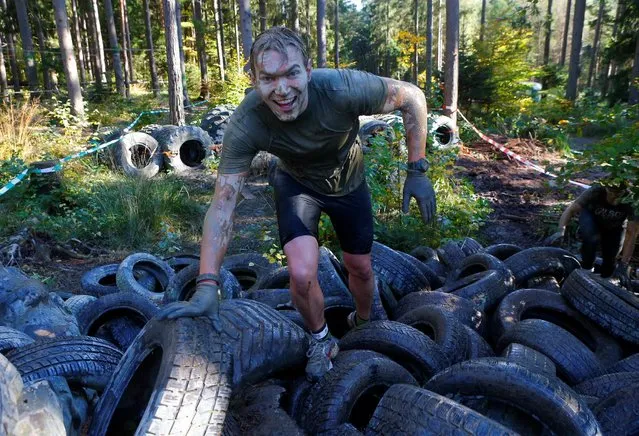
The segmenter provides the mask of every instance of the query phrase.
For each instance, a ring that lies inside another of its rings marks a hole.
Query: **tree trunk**
[[[36,26],[36,31],[38,39],[38,51],[39,49],[41,67],[44,85],[44,93],[47,97],[51,96],[53,89],[52,77],[47,54],[46,43],[46,39],[42,23],[42,18],[37,7],[37,3],[34,3],[36,10],[34,14],[34,18]]]
[[[126,0],[120,0],[119,3],[120,18],[122,43],[121,48],[123,70],[124,76],[125,95],[128,99],[130,96],[130,72],[128,58],[128,51],[126,35],[126,28],[125,9],[124,4]]]
[[[267,9],[266,0],[259,0],[259,14],[260,32],[264,32],[267,28]]]
[[[124,0],[124,26],[127,45],[128,53],[127,62],[128,60],[129,80],[130,83],[135,83],[134,64],[133,51],[131,42],[130,29],[128,17],[128,8],[126,0]]]
[[[317,64],[318,68],[325,68],[327,64],[326,30],[325,20],[326,8],[326,0],[317,0],[317,41],[318,45],[317,49],[318,57]]]
[[[180,56],[180,65],[182,77],[182,85],[184,104],[185,108],[190,106],[190,100],[188,94],[187,81],[185,67],[185,58],[183,46],[183,34],[181,20],[182,16],[181,11],[181,4],[180,0],[176,0],[175,5],[175,10],[176,22],[178,34],[178,48]]]
[[[299,13],[299,7],[298,0],[290,0],[290,23],[289,25],[295,32],[299,32],[300,28]]]
[[[250,7],[250,0],[239,0],[239,6],[241,27],[242,45],[243,55],[244,61],[247,61],[249,57],[252,44],[252,17]]]
[[[30,91],[36,92],[38,87],[37,69],[36,69],[31,29],[29,24],[26,0],[14,0],[21,37],[24,56],[25,57],[27,78],[29,85]]]
[[[180,41],[178,35],[176,9],[176,0],[163,0],[165,19],[165,34],[167,53],[168,79],[169,85],[169,97],[170,119],[171,124],[178,125],[185,125],[185,115],[182,85],[183,81],[181,76],[182,72],[180,65],[181,61],[179,47]]]
[[[80,30],[80,15],[77,6],[77,0],[71,0],[72,14],[75,44],[77,48],[78,56],[79,73],[80,81],[81,85],[87,82],[86,76],[84,52],[83,51],[82,36]]]
[[[616,74],[616,63],[614,60],[608,59],[606,66],[604,68],[605,75],[603,83],[602,94],[605,97],[607,94],[610,83],[611,78]],[[625,5],[623,1],[618,1],[614,24],[611,38],[613,44],[616,43],[617,34],[618,34],[619,25],[618,25],[625,11]]]
[[[160,96],[160,86],[158,78],[157,68],[155,58],[151,22],[151,15],[149,5],[149,0],[144,0],[145,28],[145,34],[148,56],[151,79],[151,85],[153,92],[153,94],[156,98]]]
[[[225,83],[225,77],[226,61],[224,48],[223,27],[223,18],[221,9],[220,0],[213,0],[214,14],[215,23],[216,29],[216,41],[218,61],[219,68],[220,74],[220,80]]]
[[[107,30],[109,38],[110,46],[112,53],[113,66],[115,75],[116,87],[118,94],[127,97],[127,90],[125,86],[125,80],[123,72],[120,54],[121,50],[118,41],[112,5],[112,0],[104,0],[104,6],[107,22]]]
[[[310,13],[311,9],[310,4],[311,0],[306,0],[305,7],[306,27],[305,25],[306,33],[306,42],[308,47],[309,53],[311,50],[311,22]]]
[[[572,42],[569,69],[569,73],[566,92],[566,99],[573,101],[577,98],[578,86],[578,81],[580,73],[580,55],[582,44],[582,38],[586,5],[586,0],[575,0],[575,8],[573,22]]]
[[[595,35],[593,43],[592,54],[589,69],[587,82],[587,86],[589,89],[592,85],[593,77],[597,60],[599,48],[601,32],[602,25],[605,7],[605,0],[600,0],[599,5],[598,16],[596,25],[595,30]]]
[[[194,25],[198,58],[201,78],[200,99],[208,99],[210,94],[209,95],[207,60],[207,56],[205,46],[204,30],[205,31],[202,15],[202,0],[194,0]]]
[[[0,91],[2,102],[6,104],[9,100],[7,76],[4,57],[4,51],[0,49]],[[0,33],[0,48],[3,44],[3,38]]]
[[[106,61],[104,49],[103,38],[100,24],[98,3],[97,0],[92,0],[92,25],[94,32],[95,41],[97,45],[98,54],[97,61],[98,67],[100,72],[99,79],[101,83],[107,83],[106,66]],[[109,4],[111,1],[109,0]]]
[[[238,23],[237,10],[237,1],[233,0],[233,11],[234,33],[236,53],[236,60],[238,74],[242,72],[242,67],[240,57],[240,48]]]
[[[639,35],[636,38],[636,43],[634,61],[631,76],[631,80],[629,90],[629,96],[628,103],[631,105],[639,104]]]
[[[562,49],[560,61],[560,65],[563,66],[565,65],[567,51],[570,20],[571,6],[572,0],[568,0],[566,10],[565,16],[565,20],[562,45]]]
[[[334,35],[334,58],[335,68],[339,68],[339,60],[340,56],[339,49],[339,0],[335,0],[335,12]]]
[[[438,0],[438,28],[437,51],[437,68],[441,73],[443,66],[443,55],[442,32],[442,0]]]
[[[452,120],[456,127],[458,94],[458,79],[459,57],[459,0],[448,0],[446,6],[446,49],[445,72],[445,103],[444,115],[449,116]]]
[[[549,63],[550,53],[551,34],[552,28],[552,8],[553,2],[552,0],[548,0],[547,11],[545,22],[545,37],[543,59],[543,65],[547,65]]]
[[[71,34],[70,33],[65,0],[53,0],[53,5],[57,31],[60,47],[62,62],[66,78],[67,88],[71,105],[71,113],[76,116],[82,118],[84,117],[84,110],[81,90]]]
[[[427,0],[427,13],[426,46],[426,93],[427,97],[431,96],[432,68],[433,63],[432,63],[433,31],[433,0]]]
[[[20,91],[20,73],[18,69],[16,60],[15,47],[13,38],[13,34],[12,30],[8,26],[6,35],[4,35],[6,40],[7,46],[7,52],[9,60],[10,68],[12,76],[12,80],[13,88],[16,93]],[[6,16],[7,12],[7,5],[6,0],[0,0],[0,13]]]
[[[486,16],[486,12],[487,0],[482,0],[481,14],[480,25],[480,41],[484,41],[485,29]]]
[[[418,60],[419,62],[418,53],[418,45],[416,41],[413,46],[413,62],[412,71],[413,83],[417,85],[418,81]],[[414,0],[413,11],[413,28],[415,37],[418,37],[419,33],[419,25],[418,18],[419,4],[418,0]]]

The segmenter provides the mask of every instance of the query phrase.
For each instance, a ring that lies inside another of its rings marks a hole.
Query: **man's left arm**
[[[630,276],[629,278],[630,270],[629,263],[635,248],[636,241],[639,234],[639,220],[628,221],[620,259],[617,268],[615,272],[615,276],[620,279],[621,285],[629,289],[630,283]]]
[[[436,197],[432,184],[426,175],[429,165],[425,157],[427,134],[427,106],[424,94],[418,87],[412,84],[388,78],[383,78],[387,86],[387,90],[382,112],[387,113],[397,110],[401,111],[404,123],[408,153],[407,175],[403,189],[402,212],[408,213],[411,198],[415,198],[423,220],[426,224],[434,219],[436,211]]]

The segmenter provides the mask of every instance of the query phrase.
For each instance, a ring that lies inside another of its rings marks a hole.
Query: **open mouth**
[[[291,109],[295,103],[297,99],[297,96],[295,96],[290,98],[282,100],[274,100],[275,104],[283,111],[287,111]]]

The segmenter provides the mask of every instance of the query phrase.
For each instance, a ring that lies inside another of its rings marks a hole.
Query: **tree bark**
[[[636,36],[636,42],[635,53],[632,71],[631,76],[631,80],[629,90],[629,96],[628,103],[632,105],[639,104],[639,36]]]
[[[484,41],[485,29],[486,16],[486,12],[487,0],[482,0],[481,16],[480,23],[480,41]]]
[[[26,0],[14,0],[16,9],[19,28],[21,36],[23,51],[25,57],[27,78],[29,85],[30,91],[36,92],[38,87],[37,68],[36,70],[32,34],[28,18],[28,16]]]
[[[552,10],[553,2],[552,0],[548,0],[547,11],[545,22],[545,37],[543,59],[543,65],[547,65],[549,63],[550,53],[551,34],[552,28]]]
[[[185,125],[185,115],[182,84],[182,71],[180,65],[181,61],[179,47],[180,41],[178,35],[176,11],[176,0],[163,0],[165,19],[165,34],[167,54],[169,93],[170,123],[176,125]]]
[[[128,55],[128,49],[126,35],[126,29],[125,6],[124,4],[126,0],[120,0],[119,3],[120,21],[121,35],[122,41],[121,48],[123,71],[124,84],[125,88],[125,95],[128,99],[130,96],[130,73]]]
[[[616,74],[616,63],[614,60],[608,59],[606,66],[604,68],[605,74],[602,91],[602,96],[606,96],[609,88],[611,78]],[[611,39],[612,39],[613,44],[616,43],[616,39],[618,34],[619,23],[625,11],[625,5],[623,1],[618,1],[613,28]]]
[[[15,50],[14,39],[14,35],[12,29],[8,28],[5,37],[7,45],[7,50],[12,78],[12,82],[13,88],[16,93],[20,91],[20,73],[17,66]],[[6,0],[0,0],[0,13],[6,16],[7,10],[7,5]]]
[[[97,61],[98,67],[100,72],[99,79],[101,83],[107,83],[106,66],[106,61],[104,49],[103,39],[99,16],[99,10],[97,0],[92,0],[92,26],[94,31],[95,37],[95,41],[97,45],[98,54]]]
[[[438,0],[438,22],[437,57],[437,68],[441,73],[443,66],[443,55],[442,32],[442,0]]]
[[[127,45],[128,54],[127,61],[128,59],[129,81],[131,83],[135,83],[134,65],[133,50],[131,42],[130,29],[128,17],[128,8],[126,0],[124,0],[124,24],[125,34]]]
[[[582,38],[586,5],[586,0],[575,0],[575,8],[573,22],[572,42],[568,81],[566,92],[566,99],[573,101],[577,99],[578,85],[578,81],[580,73],[580,55],[582,44]]]
[[[418,81],[418,64],[419,60],[418,55],[418,48],[419,46],[416,41],[413,46],[413,62],[412,71],[413,83],[417,85]],[[419,8],[418,9],[419,4],[418,0],[414,0],[413,11],[413,29],[415,37],[418,37],[419,33],[419,22],[418,20],[419,16],[418,12]]]
[[[431,96],[432,68],[433,63],[432,62],[433,34],[433,0],[427,0],[427,13],[426,46],[426,93],[427,97]]]
[[[570,22],[571,5],[572,1],[568,0],[566,10],[565,16],[565,20],[562,45],[562,49],[560,61],[560,65],[563,66],[565,65],[567,51],[569,30]]]
[[[306,0],[305,4],[305,8],[306,26],[305,25],[306,33],[306,38],[307,48],[310,53],[311,47],[311,22],[310,13],[311,9],[310,4],[311,0]]]
[[[334,58],[335,68],[339,68],[339,61],[340,57],[339,48],[339,0],[335,0],[335,11],[334,34]]]
[[[318,57],[317,64],[318,68],[325,68],[327,64],[326,34],[325,18],[326,8],[326,0],[317,0],[317,25]]]
[[[236,59],[237,69],[238,73],[241,73],[242,69],[241,61],[240,57],[240,39],[238,26],[237,7],[237,1],[233,0],[233,11],[234,33],[236,53]]]
[[[259,0],[259,14],[260,32],[264,32],[267,28],[267,9],[266,0]]]
[[[252,44],[252,17],[250,7],[250,0],[239,0],[240,19],[241,27],[240,25],[242,40],[242,45],[243,55],[244,61],[247,61],[249,57]]]
[[[151,80],[151,85],[153,92],[153,94],[156,98],[160,96],[160,86],[158,78],[157,68],[155,58],[151,22],[151,15],[149,5],[149,0],[144,0],[145,28],[145,34],[147,49],[150,72]]]
[[[182,85],[184,104],[185,108],[190,106],[190,100],[188,94],[187,80],[186,75],[185,64],[185,57],[183,47],[183,34],[181,20],[182,16],[181,11],[181,4],[180,0],[176,0],[175,5],[175,10],[176,22],[178,34],[178,46],[180,57],[180,65],[182,77]]]
[[[446,44],[445,77],[445,104],[444,115],[448,116],[452,119],[455,126],[457,117],[458,89],[459,48],[459,0],[448,0],[446,6]]]
[[[290,22],[289,26],[296,32],[299,32],[300,28],[299,11],[299,5],[298,0],[290,0]]]
[[[209,91],[208,81],[207,56],[205,47],[204,26],[202,15],[202,0],[194,0],[194,25],[198,58],[201,78],[200,99],[208,99],[210,94]]]
[[[34,15],[36,30],[38,41],[38,48],[40,56],[40,60],[44,86],[44,93],[47,97],[51,96],[53,89],[53,83],[50,70],[46,46],[46,39],[42,23],[42,19],[36,3],[33,3],[36,9]]]
[[[84,118],[84,110],[81,89],[75,57],[73,44],[69,27],[65,0],[53,0],[53,3],[56,26],[60,47],[63,66],[66,78],[67,88],[71,105],[71,113],[77,117]]]
[[[127,90],[125,86],[125,80],[123,72],[120,54],[121,50],[118,41],[112,5],[112,0],[104,0],[104,6],[107,22],[107,30],[109,38],[112,55],[113,66],[115,75],[116,87],[118,94],[127,97]]]
[[[78,57],[77,59],[79,67],[79,73],[80,81],[81,85],[86,83],[86,79],[85,60],[84,56],[82,40],[82,36],[80,30],[80,15],[77,6],[77,0],[71,0],[72,13],[73,27],[74,31],[75,47],[77,47]]]
[[[7,76],[6,68],[5,66],[4,51],[0,49],[0,93],[2,98],[2,102],[6,104],[9,100]],[[3,36],[4,35],[0,34],[0,48],[3,44]]]
[[[216,43],[217,49],[218,63],[220,75],[220,80],[225,83],[225,77],[226,61],[224,48],[223,27],[223,19],[221,7],[220,0],[213,0],[214,14],[215,23],[216,29]]]
[[[595,30],[595,35],[593,43],[592,54],[589,69],[587,82],[587,86],[589,89],[592,85],[593,77],[595,70],[599,50],[601,31],[603,19],[605,8],[605,0],[600,0],[599,5],[598,16],[596,25]]]

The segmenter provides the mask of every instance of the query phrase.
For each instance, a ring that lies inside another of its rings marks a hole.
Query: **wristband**
[[[412,162],[408,162],[406,167],[408,171],[418,171],[423,173],[427,172],[429,168],[429,164],[426,158],[420,158],[419,160]]]
[[[219,287],[220,283],[220,277],[218,274],[210,273],[204,273],[206,274],[201,274],[197,276],[196,281],[196,285],[203,281],[214,281]]]

